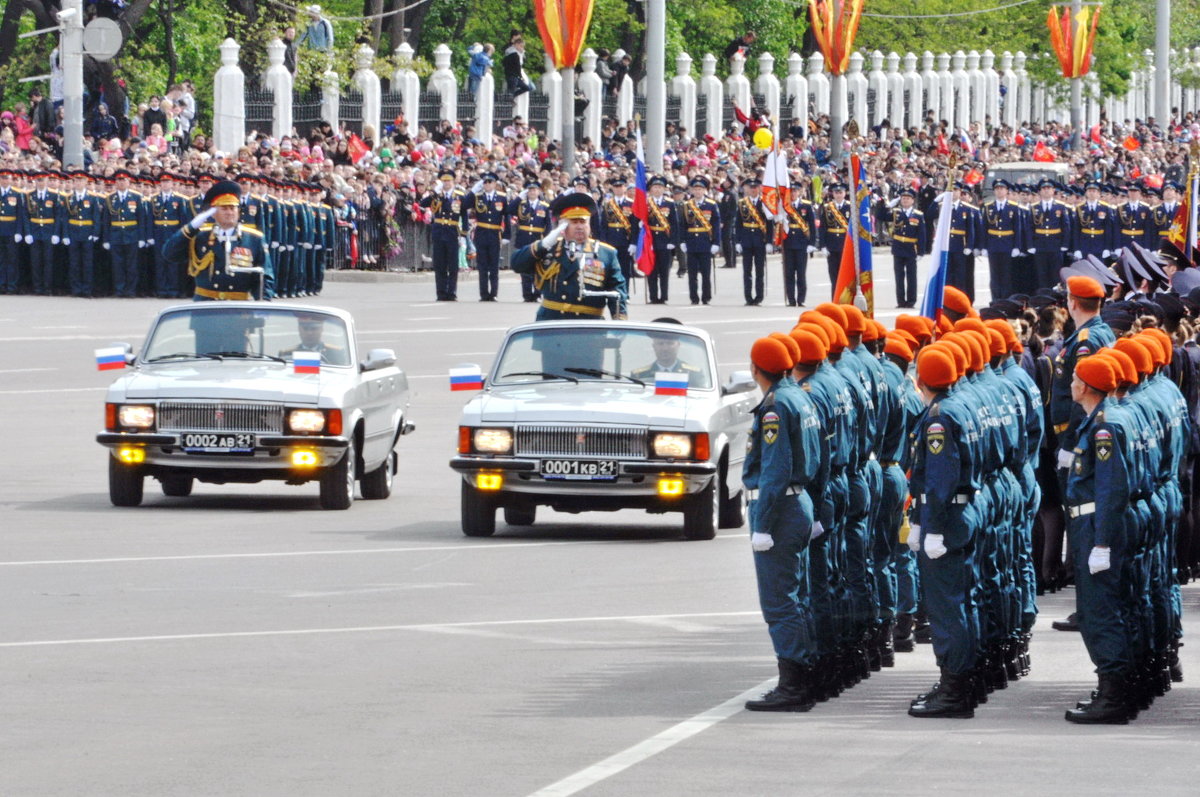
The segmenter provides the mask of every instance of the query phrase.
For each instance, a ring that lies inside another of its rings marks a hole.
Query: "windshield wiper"
[[[513,372],[502,375],[499,379],[521,376],[538,376],[544,379],[557,379],[569,381],[576,384],[580,381],[574,377],[558,374],[540,371],[527,371],[523,372]]]
[[[157,356],[146,360],[147,363],[151,363],[174,359],[208,358],[209,359],[220,360],[220,357],[209,353],[199,353],[177,352],[175,353]]]
[[[608,376],[620,379],[626,379],[640,386],[645,387],[645,382],[632,376],[594,368],[565,368],[566,371],[592,377],[604,376]]]
[[[285,359],[263,353],[253,353],[238,351],[220,351],[207,353],[203,356],[213,357],[215,359],[221,359],[226,357],[237,358],[264,359],[268,359],[282,363],[287,363]]]

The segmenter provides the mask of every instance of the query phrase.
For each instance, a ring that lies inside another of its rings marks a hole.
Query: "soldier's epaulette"
[[[1110,210],[1115,210],[1117,206],[1110,203],[1102,202],[1097,203],[1102,207],[1106,208]]]
[[[616,252],[616,248],[608,243],[601,241],[596,241],[597,249],[598,250],[606,249],[611,251]]]
[[[928,415],[931,416],[940,415],[940,403],[935,403],[930,406]]]
[[[1087,341],[1090,335],[1090,329],[1084,328],[1079,330],[1077,342],[1082,343]]]
[[[972,210],[978,210],[978,207],[968,202],[961,202],[962,206],[963,206]]]
[[[922,217],[925,215],[922,211],[914,209],[911,213],[914,216]]]
[[[197,232],[206,232],[210,231],[214,228],[214,224],[211,222],[205,222]],[[189,228],[190,228],[190,225],[185,225]]]
[[[262,232],[252,227],[245,225],[239,225],[239,232],[246,233],[259,238],[263,238],[264,236]]]

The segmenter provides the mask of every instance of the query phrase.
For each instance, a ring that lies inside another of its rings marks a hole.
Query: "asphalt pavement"
[[[933,683],[936,672],[930,647],[897,656],[898,664],[806,714],[752,714],[740,703],[774,683],[774,660],[758,606],[746,529],[725,532],[710,542],[683,542],[680,516],[624,512],[570,516],[542,509],[533,528],[500,527],[494,539],[466,539],[459,530],[459,477],[447,467],[465,394],[448,391],[447,368],[470,361],[488,369],[504,329],[533,318],[514,276],[505,272],[498,303],[480,304],[474,279],[460,281],[458,303],[436,303],[427,277],[369,283],[331,280],[316,303],[346,308],[356,316],[362,348],[392,346],[412,381],[414,434],[401,439],[397,486],[389,501],[358,501],[345,512],[319,510],[316,485],[199,485],[189,498],[168,498],[149,480],[143,507],[117,510],[107,501],[106,452],[94,442],[109,374],[95,371],[92,350],[122,340],[138,346],[163,301],[0,296],[0,406],[7,430],[0,499],[0,795],[436,795],[1119,794],[1195,794],[1200,735],[1200,641],[1182,649],[1187,679],[1128,727],[1069,726],[1061,714],[1095,684],[1079,635],[1052,631],[1048,622],[1071,611],[1074,591],[1044,596],[1033,642],[1033,674],[991,697],[972,720],[916,720],[904,714],[910,698]],[[669,315],[711,331],[724,373],[744,367],[753,338],[792,326],[798,310],[783,306],[778,258],[771,258],[767,303],[743,307],[740,271],[719,270],[717,299],[708,308],[688,305],[684,280],[672,277],[670,305],[652,308],[633,296],[630,317],[643,320]],[[878,316],[887,323],[895,316],[890,259],[880,254],[877,273]],[[811,264],[810,306],[829,295],[823,258]],[[1187,632],[1199,632],[1200,587],[1185,587]],[[985,264],[976,279],[986,298]]]

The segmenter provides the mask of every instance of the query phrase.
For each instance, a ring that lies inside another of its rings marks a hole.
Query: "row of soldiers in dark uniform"
[[[156,176],[135,175],[124,169],[104,177],[83,172],[20,171],[0,169],[0,293],[69,294],[83,298],[111,293],[117,297],[156,296],[163,298],[191,298],[194,284],[186,270],[169,264],[164,254],[165,241],[200,212],[205,193],[220,179],[211,175],[187,176],[164,172]],[[237,177],[243,189],[241,223],[262,233],[274,259],[276,294],[283,296],[317,295],[321,290],[324,271],[335,241],[336,221],[332,208],[320,202],[324,190],[317,185],[244,174]]]
[[[1174,545],[1185,506],[1181,485],[1191,438],[1188,404],[1171,377],[1172,343],[1156,328],[1118,341],[1099,313],[1105,290],[1093,277],[1063,270],[1073,328],[1054,350],[1027,351],[1000,308],[977,313],[964,293],[950,286],[939,322],[902,314],[891,333],[850,305],[823,305],[803,314],[793,331],[756,340],[749,355],[765,399],[756,409],[744,475],[761,606],[779,663],[779,685],[746,708],[767,711],[805,711],[894,659],[895,650],[911,650],[920,613],[926,616],[941,679],[908,706],[916,717],[970,717],[989,694],[1030,671],[1029,643],[1037,612],[1038,581],[1035,536],[1045,492],[1064,498],[1082,636],[1100,678],[1097,691],[1066,714],[1068,721],[1085,724],[1126,722],[1179,679],[1180,605]],[[1054,363],[1048,374],[1037,364],[1045,357]]]
[[[956,182],[946,283],[962,290],[974,300],[975,257],[982,256],[988,259],[991,296],[1004,297],[1014,293],[1030,293],[1057,285],[1060,267],[1091,256],[1110,264],[1118,252],[1135,244],[1156,252],[1168,233],[1179,205],[1180,186],[1170,182],[1163,184],[1160,203],[1152,206],[1144,199],[1156,190],[1134,182],[1122,189],[1090,180],[1081,188],[1043,179],[1036,186],[1014,185],[1000,179],[993,183],[994,199],[981,206],[975,205],[972,187],[963,182]],[[931,203],[928,214],[914,208],[915,190],[903,189],[897,206],[877,210],[890,227],[895,270],[898,307],[914,307],[916,299],[916,259],[931,250],[940,203]],[[1123,203],[1114,202],[1119,194],[1127,197]]]

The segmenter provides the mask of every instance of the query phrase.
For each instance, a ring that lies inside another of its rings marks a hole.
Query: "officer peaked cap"
[[[551,212],[561,219],[580,218],[589,218],[597,214],[597,207],[595,201],[590,194],[578,192],[559,195],[552,201],[550,206]]]
[[[235,182],[227,180],[222,180],[211,186],[205,194],[203,202],[204,207],[235,206],[240,205],[241,187]]]

